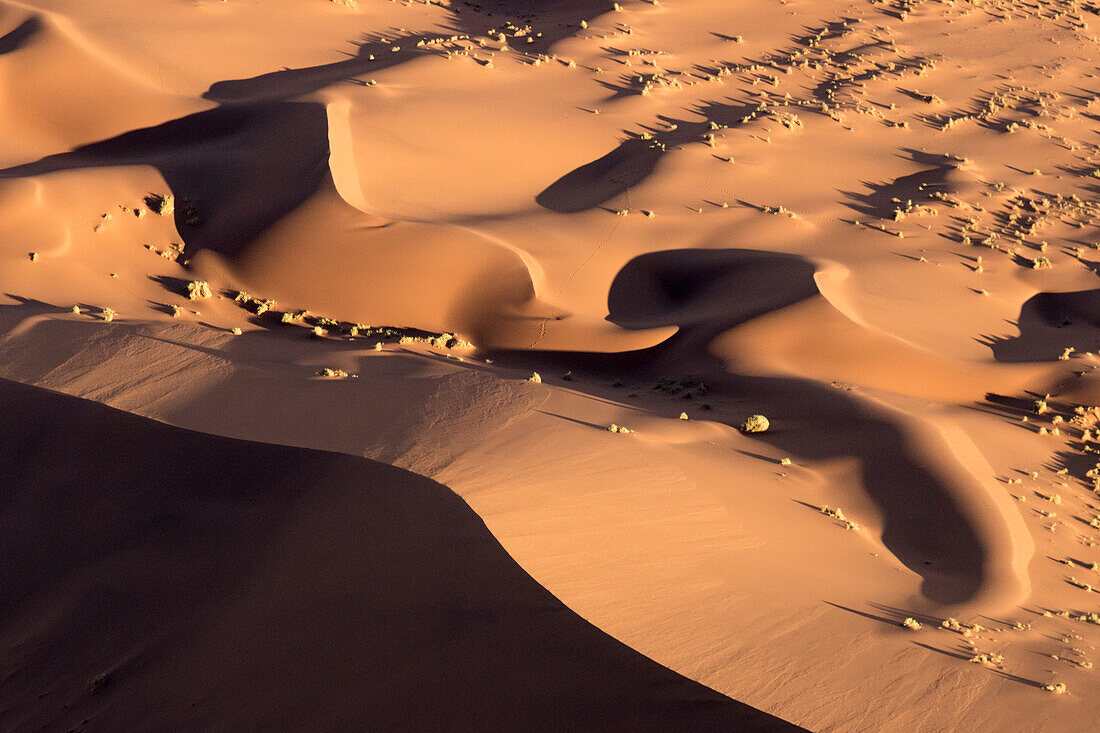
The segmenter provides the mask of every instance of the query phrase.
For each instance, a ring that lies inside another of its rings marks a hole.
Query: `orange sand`
[[[740,0],[509,1],[440,2],[0,0],[0,378],[42,389],[3,384],[10,498],[0,504],[6,554],[0,728],[223,728],[444,727],[717,730],[788,722],[819,731],[1087,730],[1100,713],[1097,673],[1100,506],[1097,479],[1100,390],[1100,209],[1096,9],[1071,0]],[[223,471],[232,491],[194,484],[204,469]],[[106,622],[112,604],[133,604],[139,623]],[[45,389],[101,403],[193,434],[47,393]],[[772,428],[746,435],[737,426],[759,412]],[[207,282],[212,296],[187,299],[191,281]],[[312,464],[318,484],[286,478]],[[393,624],[392,638],[370,637],[371,624]],[[425,675],[446,690],[429,706]],[[182,698],[163,676],[187,679]],[[150,211],[167,194],[174,210]],[[425,717],[400,719],[402,704]]]

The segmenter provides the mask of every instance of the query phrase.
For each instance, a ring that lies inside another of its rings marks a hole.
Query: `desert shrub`
[[[172,194],[164,195],[154,194],[146,197],[145,202],[153,212],[161,216],[165,216],[173,214],[175,210],[175,200]]]
[[[212,297],[213,293],[208,283],[204,281],[190,281],[187,286],[187,293],[189,300],[195,300]]]
[[[771,425],[769,421],[764,415],[758,414],[749,416],[741,425],[739,429],[743,432],[748,433],[755,433],[767,431]]]

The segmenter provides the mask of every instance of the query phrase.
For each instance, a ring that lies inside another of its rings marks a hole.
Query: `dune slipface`
[[[0,0],[0,363],[5,431],[0,494],[0,729],[213,729],[760,730],[791,724],[824,731],[1089,730],[1100,711],[1096,672],[1100,576],[1100,151],[1095,143],[1097,8],[1068,0],[765,0],[355,1]]]

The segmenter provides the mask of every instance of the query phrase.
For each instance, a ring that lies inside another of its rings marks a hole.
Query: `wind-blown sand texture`
[[[421,1],[239,0],[0,0],[0,416],[7,436],[0,451],[0,729],[784,730],[791,724],[818,731],[1090,730],[1100,712],[1100,356],[1100,81],[1097,76],[1100,6],[1074,0],[548,0]],[[755,414],[767,416],[767,432],[738,429]]]

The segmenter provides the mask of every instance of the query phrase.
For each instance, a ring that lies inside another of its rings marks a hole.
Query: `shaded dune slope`
[[[911,424],[882,406],[811,380],[730,375],[715,344],[721,334],[759,316],[811,298],[820,299],[814,264],[799,257],[777,253],[732,250],[726,251],[667,251],[638,257],[620,271],[609,293],[609,319],[634,326],[679,325],[682,330],[668,342],[658,360],[664,371],[690,370],[704,373],[709,384],[725,385],[732,392],[754,395],[754,401],[779,414],[798,414],[797,423],[780,424],[760,438],[788,453],[820,461],[854,456],[860,464],[860,481],[882,515],[882,541],[899,559],[923,578],[922,593],[932,601],[949,604],[968,601],[981,593],[1016,595],[1020,581],[1013,569],[1008,528],[985,518],[985,506],[968,507],[944,458],[933,459]],[[701,356],[706,353],[711,364],[701,369]]]
[[[397,325],[415,324],[437,330],[460,330],[476,337],[489,317],[522,307],[534,296],[529,264],[514,251],[467,230],[380,218],[349,204],[333,181],[333,169],[345,178],[359,175],[345,171],[346,163],[330,168],[330,114],[324,105],[305,102],[266,101],[226,105],[0,171],[0,182],[30,180],[48,187],[50,174],[64,171],[91,172],[105,167],[150,166],[159,171],[178,200],[173,214],[175,227],[195,268],[210,261],[207,252],[228,263],[228,277],[284,304],[323,310],[328,315],[358,322],[364,313]],[[405,304],[401,294],[412,290],[433,294],[414,304]],[[324,222],[328,236],[317,238],[318,222]],[[469,287],[474,281],[485,281],[487,286]]]
[[[753,408],[771,415],[795,415],[757,437],[789,455],[824,463],[854,459],[858,467],[850,479],[860,486],[880,517],[881,542],[905,565],[922,577],[921,594],[932,604],[954,605],[980,601],[1012,605],[1027,593],[1026,565],[1033,551],[1025,529],[1012,509],[974,477],[987,469],[962,435],[947,436],[926,420],[862,394],[799,376],[755,376],[730,367],[743,355],[732,355],[723,338],[760,318],[784,316],[778,328],[812,334],[814,323],[803,322],[801,312],[784,313],[797,304],[816,303],[837,319],[846,320],[820,293],[817,265],[799,256],[751,250],[668,250],[639,256],[622,267],[608,293],[608,320],[629,330],[675,325],[679,331],[658,347],[611,356],[579,352],[542,353],[540,359],[608,377],[625,374],[642,381],[686,374],[723,394],[752,395]],[[746,415],[714,411],[707,416],[735,427]],[[829,350],[831,344],[811,336],[808,342],[815,350]],[[770,344],[761,339],[760,348],[767,352]]]
[[[584,622],[533,581],[511,560],[472,511],[445,487],[400,469],[348,456],[213,437],[138,418],[102,406],[5,381],[0,383],[0,416],[7,439],[0,455],[0,476],[7,488],[0,503],[0,541],[6,561],[0,570],[0,639],[3,649],[0,725],[6,730],[75,728],[96,730],[267,729],[478,730],[792,730],[784,722],[723,697],[648,660]]]
[[[200,207],[202,226],[187,225],[188,215],[182,204],[174,212],[177,227],[191,251],[208,248],[226,255],[237,255],[251,239],[314,193],[326,174],[328,153],[326,112],[321,104],[271,102],[220,107],[157,125],[1,171],[0,178],[30,178],[68,170],[144,165],[157,168],[174,194],[195,201]]]
[[[1100,289],[1067,292],[1039,292],[1023,303],[1017,323],[1019,335],[1012,338],[982,337],[982,342],[987,344],[999,362],[1025,362],[1041,359],[1051,360],[1070,344],[1079,349],[1091,349],[1096,339],[1096,330],[1100,325]]]
[[[41,18],[33,16],[21,22],[16,28],[0,36],[0,54],[6,54],[17,50],[25,46],[37,33],[41,32],[43,25]]]

